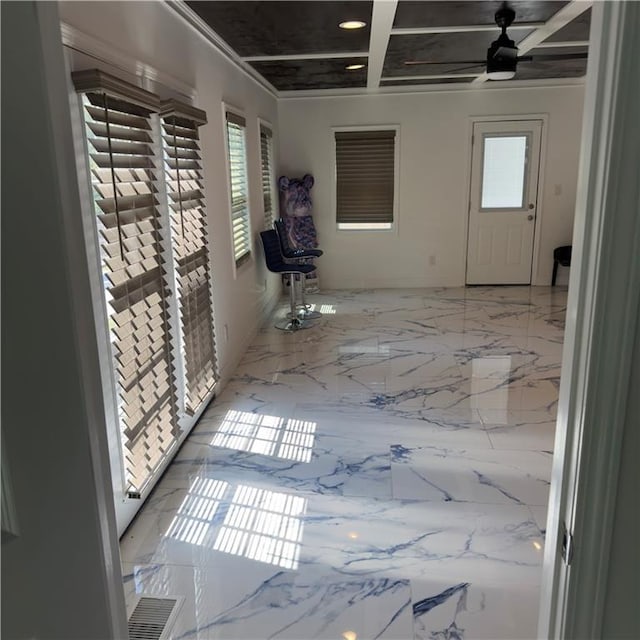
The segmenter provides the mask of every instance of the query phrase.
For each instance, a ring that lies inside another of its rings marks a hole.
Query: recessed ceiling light
[[[350,64],[345,67],[346,70],[357,70],[362,69],[366,66],[363,64]]]
[[[365,27],[366,23],[361,21],[355,20],[350,20],[339,23],[339,27],[343,29],[350,30],[359,29]]]

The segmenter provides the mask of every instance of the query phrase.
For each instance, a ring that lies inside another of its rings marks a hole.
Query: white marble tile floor
[[[186,597],[171,636],[176,639],[262,640],[269,639],[405,640],[535,638],[558,390],[566,288],[476,287],[445,289],[322,292],[309,298],[325,315],[309,329],[288,335],[267,324],[251,345],[229,384],[206,412],[120,542],[128,607],[140,593]]]

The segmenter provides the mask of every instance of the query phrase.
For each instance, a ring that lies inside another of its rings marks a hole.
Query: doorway
[[[537,206],[542,129],[542,120],[475,122],[473,127],[466,283],[470,285],[530,285],[531,279]]]

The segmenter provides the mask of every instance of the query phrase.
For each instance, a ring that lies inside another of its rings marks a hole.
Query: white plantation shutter
[[[199,147],[198,127],[206,123],[206,114],[202,111],[176,101],[164,101],[161,108],[166,182],[168,196],[174,264],[176,272],[177,300],[180,322],[181,343],[184,368],[185,410],[192,416],[209,396],[217,380],[215,344],[211,292],[211,280],[206,213],[202,181],[202,169]]]
[[[245,131],[246,123],[244,118],[232,112],[226,112],[226,123],[229,160],[231,200],[231,212],[233,247],[234,256],[237,266],[250,256],[251,246],[250,225],[248,199],[248,185],[246,163],[246,140]]]
[[[273,152],[272,131],[261,124],[260,129],[261,172],[262,186],[264,209],[264,229],[271,229],[273,226],[274,215],[273,204],[273,187],[274,183],[273,168]]]
[[[140,493],[177,440],[176,393],[168,320],[168,288],[165,278],[166,258],[161,242],[156,180],[157,162],[154,152],[152,112],[159,109],[159,99],[154,95],[102,72],[96,70],[73,73],[75,88],[82,96],[86,137],[106,301],[118,403],[118,411],[127,486],[131,493]]]
[[[337,223],[393,223],[395,168],[395,130],[371,130],[364,131],[335,132],[336,157],[337,205]]]

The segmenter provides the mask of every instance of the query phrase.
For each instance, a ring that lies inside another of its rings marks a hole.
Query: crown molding
[[[183,0],[167,0],[164,4],[177,15],[190,27],[208,43],[212,46],[247,77],[268,93],[277,98],[279,93],[277,89],[265,79],[239,56],[233,49],[192,10],[188,6]]]

